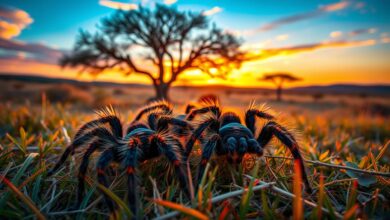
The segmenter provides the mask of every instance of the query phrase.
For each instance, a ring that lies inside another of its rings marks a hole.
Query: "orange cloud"
[[[330,37],[335,38],[337,38],[343,35],[344,34],[340,31],[334,31],[330,33]]]
[[[222,10],[223,9],[217,6],[209,10],[203,11],[202,15],[206,16],[210,16],[221,12]]]
[[[18,36],[21,32],[21,30],[17,25],[0,20],[0,38],[9,39],[14,38],[12,37]]]
[[[133,10],[138,9],[138,5],[137,4],[127,3],[118,2],[114,1],[106,0],[100,0],[99,3],[100,5],[115,9],[128,10]]]
[[[327,5],[320,7],[321,12],[322,11],[331,12],[340,10],[345,9],[348,5],[349,7],[349,2],[347,1],[340,1],[342,2]]]
[[[19,35],[23,29],[33,22],[33,20],[29,15],[28,13],[22,10],[18,9],[1,6],[0,7],[0,38],[6,39],[10,39]]]
[[[262,60],[267,59],[278,56],[282,56],[291,55],[299,53],[308,52],[321,49],[330,48],[338,48],[353,47],[370,46],[376,44],[376,40],[372,39],[367,40],[353,41],[332,41],[301,45],[290,47],[274,48],[261,50],[256,52],[251,52],[247,54],[247,58],[251,60]]]
[[[178,1],[176,0],[164,0],[164,4],[170,5],[175,3]]]

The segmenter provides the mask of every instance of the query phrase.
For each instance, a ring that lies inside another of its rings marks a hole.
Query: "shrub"
[[[53,86],[49,88],[44,91],[46,94],[48,100],[52,102],[69,103],[74,103],[89,104],[91,99],[89,93],[82,90],[71,85],[65,84],[61,84],[59,85]]]
[[[93,95],[94,99],[93,103],[93,107],[98,108],[100,108],[108,105],[113,104],[113,100],[110,96],[109,94],[105,89],[101,88],[98,88],[94,91]]]

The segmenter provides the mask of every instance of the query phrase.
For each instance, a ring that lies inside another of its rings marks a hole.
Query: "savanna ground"
[[[164,158],[160,158],[141,164],[139,171],[141,215],[149,218],[160,217],[177,209],[181,212],[176,218],[205,217],[227,219],[263,218],[270,219],[306,218],[311,219],[336,219],[343,218],[384,219],[389,216],[390,178],[360,173],[334,167],[338,165],[376,172],[389,173],[390,109],[389,97],[338,95],[285,95],[283,102],[273,102],[274,94],[265,92],[255,93],[236,93],[230,91],[185,89],[173,88],[170,93],[174,102],[176,114],[182,114],[186,103],[196,100],[202,94],[214,93],[220,96],[224,109],[243,113],[250,101],[255,99],[259,105],[266,102],[282,123],[293,129],[298,138],[305,158],[310,182],[314,190],[312,195],[302,193],[305,204],[301,203],[300,196],[295,197],[288,193],[301,195],[299,181],[294,181],[294,166],[288,150],[275,140],[266,151],[267,157],[256,159],[251,156],[246,156],[242,167],[235,171],[221,159],[212,160],[209,172],[192,202],[182,194]],[[33,84],[9,81],[0,83],[0,219],[31,219],[45,217],[51,219],[105,219],[110,217],[102,198],[101,186],[97,185],[94,163],[97,155],[92,160],[87,180],[87,191],[80,210],[73,209],[76,200],[77,174],[81,153],[68,161],[62,169],[52,177],[47,177],[46,173],[63,151],[79,126],[96,117],[94,110],[110,103],[117,108],[123,122],[130,122],[134,114],[154,93],[150,88],[120,88],[78,87],[69,85]],[[111,187],[105,192],[119,204],[118,217],[127,218],[131,215],[126,205],[126,176],[115,164],[110,172]],[[194,175],[199,154],[195,152],[192,156],[192,171]],[[238,196],[232,196],[231,191],[243,190]],[[259,187],[263,182],[270,183],[268,187]],[[168,201],[179,204],[174,208]],[[326,167],[318,162],[332,165]]]

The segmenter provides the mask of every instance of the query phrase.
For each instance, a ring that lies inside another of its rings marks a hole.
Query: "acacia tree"
[[[276,93],[277,101],[281,101],[282,99],[281,94],[282,96],[282,92],[283,84],[286,82],[291,82],[300,81],[301,79],[289,73],[285,73],[281,72],[282,73],[272,73],[266,74],[262,77],[257,79],[260,81],[271,81],[276,87]]]
[[[213,77],[225,77],[232,69],[240,67],[243,55],[239,49],[241,41],[231,34],[225,32],[210,23],[209,19],[201,13],[185,12],[178,11],[176,8],[163,5],[156,5],[156,9],[152,10],[141,6],[136,10],[125,11],[121,10],[116,11],[112,16],[101,20],[97,33],[93,34],[82,30],[76,40],[74,47],[71,53],[61,58],[60,63],[63,67],[79,68],[81,72],[88,72],[94,75],[103,73],[107,70],[114,70],[122,72],[126,75],[139,74],[146,76],[151,80],[155,89],[157,99],[168,99],[168,93],[169,89],[182,73],[191,69],[197,69]]]

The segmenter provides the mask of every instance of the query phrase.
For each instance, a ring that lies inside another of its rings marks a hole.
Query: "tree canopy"
[[[293,82],[302,80],[301,78],[297,77],[290,73],[282,72],[276,72],[274,73],[270,73],[264,74],[264,76],[257,79],[259,81],[271,81],[276,86],[277,100],[280,101],[283,99],[281,97],[283,85],[285,82]]]
[[[264,81],[273,81],[280,80],[284,82],[284,81],[288,82],[299,81],[302,79],[300,78],[295,76],[290,73],[280,72],[276,73],[268,73],[266,74],[262,77],[257,80]]]
[[[102,19],[97,32],[93,34],[86,31],[81,31],[77,38],[72,52],[61,59],[60,64],[65,67],[80,68],[80,72],[87,72],[94,75],[103,73],[107,70],[117,70],[127,75],[138,74],[147,76],[154,85],[157,98],[167,98],[168,89],[178,78],[183,73],[191,69],[197,69],[213,77],[225,77],[233,68],[239,68],[243,58],[243,54],[239,49],[241,41],[231,34],[220,29],[201,13],[179,11],[173,7],[157,4],[154,10],[140,6],[137,10],[131,10],[127,11],[119,10],[109,17]]]

